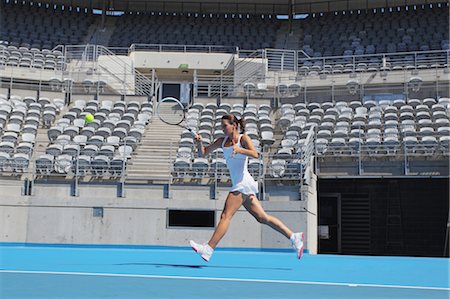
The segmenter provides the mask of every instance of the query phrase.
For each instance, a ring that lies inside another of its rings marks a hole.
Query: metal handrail
[[[280,182],[286,181],[301,185],[305,184],[304,178],[305,170],[310,166],[311,158],[315,157],[317,174],[321,174],[320,169],[324,162],[348,158],[353,160],[356,168],[358,164],[360,168],[359,175],[363,175],[364,168],[360,165],[368,159],[373,160],[382,160],[402,162],[405,168],[403,175],[415,175],[407,170],[411,159],[423,161],[448,161],[450,154],[448,145],[437,143],[433,145],[426,145],[419,143],[414,146],[399,139],[399,144],[393,146],[382,143],[375,147],[362,143],[357,148],[348,144],[337,146],[328,145],[325,153],[317,147],[315,134],[309,134],[307,140],[302,149],[288,158],[283,158],[286,164],[277,164],[280,159],[275,149],[266,149],[261,153],[259,159],[261,167],[257,168],[249,166],[249,170],[255,179],[265,184],[274,180]],[[78,179],[89,176],[94,180],[107,178],[122,181],[126,178],[127,164],[128,157],[123,157],[124,164],[121,169],[114,169],[108,164],[104,170],[98,171],[92,165],[80,168],[79,160],[82,150],[78,149],[76,155],[72,157],[70,164],[67,164],[67,172],[61,171],[57,172],[54,160],[49,171],[39,171],[36,162],[41,156],[34,156],[30,153],[28,162],[26,166],[15,165],[13,161],[7,161],[1,160],[0,167],[0,175],[16,175],[31,174],[34,178],[41,177],[58,177],[68,179]],[[192,179],[206,179],[217,185],[229,181],[229,174],[226,167],[211,167],[212,158],[219,158],[211,155],[208,159],[208,167],[200,174],[197,169],[192,169],[192,165],[182,173],[174,168],[175,157],[171,159],[170,171],[167,175],[167,181],[177,180],[179,182],[192,183]],[[124,146],[131,145],[121,141],[118,146]],[[146,180],[145,175],[141,179]],[[193,155],[190,159],[192,164]],[[106,142],[101,145],[108,145]],[[70,144],[75,145],[72,141]],[[430,166],[431,171],[433,166]]]
[[[170,52],[180,52],[187,53],[191,52],[210,53],[233,53],[233,54],[238,52],[238,47],[228,46],[204,45],[190,45],[168,44],[132,44],[129,49],[129,52],[142,51]]]
[[[134,75],[135,82],[134,89],[136,94],[145,95],[153,95],[153,82],[143,75],[137,70],[135,69],[133,65],[128,63],[124,61],[117,55],[106,47],[100,46],[96,46],[98,55],[107,55],[114,58],[113,60],[119,67],[124,68],[130,68]],[[124,79],[123,83],[128,85]]]
[[[402,63],[404,64],[409,63],[416,67],[425,62],[430,63],[437,63],[448,64],[450,55],[450,50],[435,50],[431,51],[423,51],[403,52],[387,53],[341,56],[329,56],[313,58],[301,58],[298,56],[298,67],[305,65],[308,61],[313,63],[318,61],[322,62],[322,66],[327,65],[331,66],[344,63],[351,64],[356,67],[357,63],[365,63],[369,64],[378,61],[384,68],[386,65],[393,64]],[[409,60],[404,59],[409,57]]]
[[[203,90],[198,86],[207,86],[207,93],[209,97],[217,97],[222,98],[222,95],[226,92],[234,91],[241,86],[246,82],[250,80],[254,80],[254,77],[259,74],[264,66],[262,65],[252,69],[250,71],[246,72],[244,76],[236,76],[236,72],[244,68],[254,61],[251,61],[256,58],[261,59],[265,56],[264,51],[257,50],[255,51],[251,51],[231,68],[226,70],[219,75],[202,75],[196,76],[195,80],[196,84],[196,90]]]

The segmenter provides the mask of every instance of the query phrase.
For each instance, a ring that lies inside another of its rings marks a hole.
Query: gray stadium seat
[[[72,156],[66,155],[60,155],[58,156],[57,156],[54,164],[55,168],[55,171],[60,174],[67,174],[71,171],[72,165]]]
[[[287,164],[286,160],[282,159],[275,159],[273,160],[272,160],[269,171],[270,175],[275,178],[280,178],[284,176],[286,169]]]
[[[208,160],[205,158],[195,158],[192,164],[192,168],[193,176],[201,178],[206,176],[208,171],[209,165]]]
[[[186,158],[176,158],[175,162],[174,163],[174,168],[175,176],[178,178],[182,178],[186,176],[190,171],[191,165],[191,160]]]

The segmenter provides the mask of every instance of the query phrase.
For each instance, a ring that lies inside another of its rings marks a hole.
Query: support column
[[[103,30],[105,27],[105,20],[106,16],[107,2],[110,0],[103,0],[102,3],[102,13],[101,24],[101,28],[99,29]]]
[[[301,193],[301,199],[306,201],[306,221],[307,227],[305,232],[306,244],[306,248],[309,252],[309,254],[317,254],[318,250],[318,202],[317,181],[317,177],[311,170],[309,185],[302,186]]]

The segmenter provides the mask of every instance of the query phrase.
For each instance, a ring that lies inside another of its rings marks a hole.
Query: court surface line
[[[232,278],[210,277],[173,276],[152,275],[132,274],[102,273],[76,272],[65,272],[43,271],[33,271],[11,270],[0,270],[0,273],[21,274],[36,274],[59,275],[88,276],[113,277],[142,278],[172,279],[194,280],[198,280],[246,282],[271,283],[296,284],[313,285],[345,286],[350,287],[362,287],[385,288],[413,289],[447,291],[450,291],[450,288],[436,287],[416,286],[394,285],[373,284],[355,283],[324,282],[306,281],[275,280],[254,279]]]

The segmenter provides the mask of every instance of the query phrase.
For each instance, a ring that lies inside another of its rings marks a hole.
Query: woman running
[[[258,158],[258,154],[249,136],[244,133],[244,123],[242,119],[238,120],[233,114],[227,114],[222,117],[221,124],[225,137],[218,138],[210,145],[205,148],[199,135],[195,137],[200,153],[204,156],[212,152],[217,148],[222,147],[227,166],[229,170],[232,182],[232,187],[227,197],[220,221],[208,243],[204,244],[199,244],[191,240],[190,245],[205,261],[209,261],[213,253],[215,248],[227,231],[231,220],[236,211],[243,205],[250,214],[255,217],[258,222],[268,225],[285,236],[290,239],[299,259],[302,257],[304,245],[303,246],[304,232],[294,233],[282,222],[277,218],[266,213],[262,207],[256,196],[258,192],[258,184],[252,177],[248,171],[247,167],[248,157]],[[242,131],[239,135],[239,127]]]

